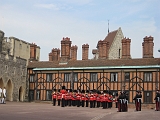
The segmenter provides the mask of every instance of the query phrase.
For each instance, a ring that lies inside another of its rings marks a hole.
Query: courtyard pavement
[[[85,108],[79,107],[66,107],[52,106],[52,104],[44,103],[37,103],[31,102],[33,103],[23,102],[7,102],[7,104],[0,104],[0,120],[139,120],[158,120],[160,117],[160,111],[155,111],[152,109],[142,109],[142,111],[137,112],[130,108],[128,112],[117,112],[117,108],[106,109],[98,108],[89,108],[83,107]]]

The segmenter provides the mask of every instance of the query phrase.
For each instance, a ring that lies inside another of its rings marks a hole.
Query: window
[[[7,74],[8,68],[8,67],[9,66],[5,65],[5,70]]]
[[[47,90],[46,93],[46,100],[52,100],[52,91],[51,90]]]
[[[113,82],[117,81],[118,73],[116,72],[112,73],[111,74],[111,82]]]
[[[144,91],[144,103],[152,103],[152,91]],[[143,96],[142,97],[143,99]]]
[[[29,80],[30,82],[34,82],[34,75],[30,75]]]
[[[78,73],[73,73],[73,78],[76,83],[78,80]]]
[[[97,81],[97,73],[90,73],[90,81],[93,82]]]
[[[129,72],[125,72],[125,81],[129,81],[130,79],[130,73]]]
[[[144,72],[144,81],[152,81],[152,72]]]
[[[40,90],[37,90],[36,97],[37,100],[40,100]]]
[[[121,49],[119,47],[119,59],[120,57]]]
[[[52,74],[46,74],[46,80],[47,82],[51,82],[52,80]]]
[[[64,82],[69,82],[70,80],[70,73],[65,73],[64,76]]]

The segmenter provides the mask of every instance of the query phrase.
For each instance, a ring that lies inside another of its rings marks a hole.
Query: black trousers
[[[65,106],[68,106],[68,100],[65,100]]]
[[[112,102],[108,102],[108,108],[111,108],[112,106]]]
[[[70,98],[68,101],[68,105],[71,106],[72,104],[72,100]]]
[[[60,106],[61,99],[58,99],[58,106]]]
[[[84,105],[85,101],[83,99],[82,101],[82,107],[84,107]]]
[[[65,100],[66,99],[62,98],[62,102],[61,107],[65,107]]]
[[[116,108],[118,108],[118,102],[114,103],[116,104]]]
[[[100,106],[100,101],[97,101],[97,108],[101,107]]]
[[[103,101],[102,104],[103,109],[104,109],[108,108],[105,106],[107,106],[105,101]]]
[[[77,100],[77,107],[80,107],[80,100]]]
[[[94,100],[93,103],[93,108],[95,108],[96,104],[96,100]]]
[[[57,105],[56,104],[56,99],[53,99],[53,106]]]
[[[93,101],[90,101],[90,108],[93,108]]]
[[[72,100],[72,106],[76,106],[76,100]]]
[[[86,100],[86,107],[88,107],[88,100]]]

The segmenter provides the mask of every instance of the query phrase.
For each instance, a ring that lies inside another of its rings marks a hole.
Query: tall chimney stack
[[[87,44],[83,44],[82,47],[82,60],[88,60],[89,45]]]
[[[71,60],[77,60],[77,51],[78,47],[75,45],[76,46],[72,46],[71,49]]]
[[[154,45],[153,41],[153,37],[149,36],[151,37],[147,37],[147,35],[143,40],[142,47],[143,45],[143,58],[153,58],[153,49]]]
[[[51,52],[49,54],[49,61],[59,61],[60,57],[60,50],[56,48],[53,48]]]
[[[130,45],[131,39],[127,38],[127,40],[125,37],[124,40],[123,38],[121,42],[122,44],[122,59],[130,59],[131,58],[130,51]]]
[[[67,61],[71,58],[70,57],[71,44],[72,42],[70,40],[70,38],[66,37],[67,38],[63,38],[63,40],[61,42],[61,60],[63,61]]]
[[[37,45],[35,43],[31,43],[33,44],[30,44],[30,58],[32,61],[36,60],[36,51]]]

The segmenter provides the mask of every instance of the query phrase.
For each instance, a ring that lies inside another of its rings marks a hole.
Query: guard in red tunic
[[[69,98],[68,100],[69,96],[69,93],[67,91],[69,90],[66,90],[65,99],[65,106],[68,106],[68,102]]]
[[[158,90],[156,93],[156,97],[154,99],[156,103],[156,107],[155,111],[160,111],[160,92]]]
[[[70,89],[68,96],[68,105],[71,106],[72,106],[72,89]]]
[[[92,93],[89,98],[90,104],[90,108],[93,108],[93,104],[94,98]]]
[[[89,91],[87,90],[85,95],[86,107],[88,107],[89,97]]]
[[[82,90],[81,99],[81,104],[83,108],[85,105],[85,92],[86,91]]]
[[[114,101],[116,105],[116,108],[118,108],[118,93],[116,93],[115,100]]]
[[[79,92],[77,95],[77,99],[76,97],[77,101],[77,107],[80,107],[80,104],[81,96]]]
[[[62,90],[60,92],[62,95],[62,103],[61,107],[65,107],[65,95],[66,93],[65,86],[62,86]]]
[[[57,94],[58,105],[59,107],[61,102],[62,96],[60,92],[60,89]]]
[[[74,92],[72,94],[72,106],[76,106],[76,91],[74,89]]]
[[[113,97],[111,93],[112,92],[109,92],[108,101],[108,108],[112,108]]]
[[[93,100],[94,98],[93,103],[93,108],[97,107],[96,106],[96,102],[97,94],[95,88],[93,91]]]
[[[104,94],[102,100],[102,105],[103,109],[106,109],[107,107],[108,100],[108,96],[105,94],[108,92],[104,91]]]
[[[52,97],[53,102],[53,106],[57,105],[56,104],[57,95],[56,92],[53,92]]]
[[[97,108],[101,107],[100,106],[101,100],[100,94],[100,91],[98,91],[98,94],[96,100],[97,104]]]

